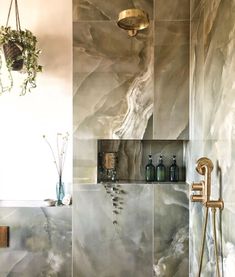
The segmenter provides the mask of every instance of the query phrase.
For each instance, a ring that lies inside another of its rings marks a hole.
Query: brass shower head
[[[139,30],[142,30],[148,27],[149,25],[149,21],[148,14],[144,11],[140,9],[128,9],[120,12],[119,15],[117,23],[119,27],[125,30],[127,30],[129,35],[131,36],[135,36]]]

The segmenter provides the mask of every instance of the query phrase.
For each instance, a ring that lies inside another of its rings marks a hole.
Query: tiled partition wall
[[[229,277],[234,276],[235,268],[235,234],[234,230],[235,214],[235,179],[234,175],[235,169],[235,94],[234,83],[235,61],[235,31],[234,27],[235,19],[235,0],[191,0],[191,59],[191,105],[190,122],[191,128],[188,155],[187,179],[191,182],[200,180],[202,178],[195,172],[195,163],[197,159],[203,156],[209,157],[214,162],[214,168],[212,182],[212,197],[215,199],[222,196],[225,206],[222,212],[221,217],[217,217],[218,222],[217,229],[219,243],[220,264],[221,276]],[[202,233],[203,216],[204,211],[201,204],[193,203],[190,209],[190,276],[197,276],[199,261],[200,248]],[[205,255],[205,259],[202,271],[202,276],[216,276],[212,227],[210,218],[206,240]]]
[[[73,213],[74,225],[73,256],[73,269],[74,277],[125,277],[129,276],[142,277],[163,277],[167,276],[182,277],[188,277],[188,184],[128,184],[122,183],[119,187],[121,194],[117,194],[120,199],[118,213],[114,213],[115,209],[113,205],[112,197],[109,192],[112,191],[112,187],[108,187],[104,184],[100,185],[81,185],[76,188],[74,192],[75,212]]]
[[[74,184],[73,207],[73,275],[82,277],[129,276],[188,276],[188,210],[187,185],[175,186],[171,184],[160,185],[144,184],[119,184],[121,210],[117,214],[117,224],[113,217],[113,202],[112,195],[117,189],[109,191],[110,187],[101,184],[97,185],[97,158],[98,140],[112,139],[131,140],[151,140],[156,139],[167,140],[188,139],[188,106],[189,48],[189,0],[156,0],[117,0],[111,1],[89,0],[73,0],[73,23],[74,97],[73,101],[74,133]],[[151,19],[149,28],[140,32],[136,37],[129,37],[126,31],[119,28],[116,21],[120,11],[133,7],[140,8],[146,11]],[[134,149],[126,148],[126,153]]]

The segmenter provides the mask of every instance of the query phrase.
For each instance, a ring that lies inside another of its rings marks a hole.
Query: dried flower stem
[[[51,145],[47,139],[45,135],[43,137],[48,145],[51,151],[53,158],[60,180],[62,179],[62,175],[64,166],[65,160],[68,144],[68,138],[69,134],[67,132],[64,136],[60,133],[57,133],[57,138],[56,142],[57,150],[57,159],[59,160],[56,160],[56,155]],[[62,141],[60,144],[60,139],[62,135]]]

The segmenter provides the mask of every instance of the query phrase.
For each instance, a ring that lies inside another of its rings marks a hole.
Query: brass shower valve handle
[[[192,186],[192,191],[202,191],[203,190],[204,182],[203,181],[199,183],[193,183]]]
[[[204,197],[201,195],[191,195],[191,201],[194,202],[203,202],[204,201]]]
[[[201,183],[193,183],[192,186],[192,191],[198,191],[201,193],[197,194],[191,195],[191,201],[194,202],[203,202],[201,203],[205,202],[204,189],[204,185],[205,185],[204,181],[199,182]]]

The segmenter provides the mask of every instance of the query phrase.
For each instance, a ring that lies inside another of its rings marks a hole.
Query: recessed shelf
[[[148,155],[151,154],[152,155],[153,163],[155,166],[158,164],[160,155],[162,155],[164,164],[166,168],[166,182],[169,182],[169,168],[172,163],[172,156],[176,155],[177,164],[180,170],[179,173],[179,181],[184,182],[185,180],[184,150],[184,141],[174,140],[98,140],[98,165],[97,169],[98,183],[106,180],[102,178],[103,173],[102,156],[104,153],[115,152],[117,153],[118,162],[116,166],[117,178],[120,182],[133,182],[140,181],[141,183],[145,183],[145,167],[148,162]]]

